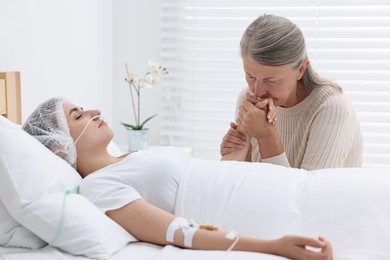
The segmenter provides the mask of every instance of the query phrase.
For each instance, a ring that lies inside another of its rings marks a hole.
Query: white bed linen
[[[287,258],[285,258],[263,254],[258,254],[246,252],[232,252],[216,251],[194,250],[189,250],[171,246],[167,246],[163,247],[151,244],[140,242],[134,242],[129,244],[110,258],[110,260],[180,260],[238,260],[282,260]],[[2,256],[1,260],[82,260],[87,260],[88,258],[81,256],[74,256],[54,248],[40,252],[28,252],[16,254],[6,254]],[[15,250],[13,249],[0,247],[1,252],[6,253]]]
[[[12,253],[18,249],[0,247],[2,253],[1,260],[67,260],[88,260],[89,258],[82,256],[75,256],[65,252],[52,247],[46,250],[39,251],[23,250],[23,253]],[[129,244],[111,257],[110,260],[127,260],[131,259],[142,260],[150,260],[155,259],[156,256],[161,253],[162,247],[156,245],[145,243],[139,242],[135,242]]]
[[[198,223],[211,224],[217,224],[224,229],[239,229],[241,234],[270,238],[275,238],[288,234],[306,235],[313,237],[324,236],[333,244],[334,260],[366,260],[370,259],[390,260],[390,172],[386,169],[353,168],[331,169],[325,169],[308,172],[304,170],[266,164],[257,165],[253,163],[244,164],[235,162],[226,163],[222,165],[217,162],[210,163],[203,160],[192,160],[187,176],[182,178],[175,213],[181,216],[195,219]],[[208,178],[208,183],[204,183],[204,178]]]
[[[328,238],[334,247],[334,260],[390,260],[389,242],[390,238],[390,174],[387,169],[350,168],[340,169],[326,169],[309,172],[301,170],[266,164],[208,161],[193,159],[181,182],[176,205],[176,214],[182,216],[195,219],[200,224],[216,224],[224,230],[237,229],[241,234],[257,236],[270,239],[289,234],[315,236],[322,235]],[[203,260],[234,259],[256,260],[263,259],[285,259],[277,256],[240,252],[206,251],[187,250],[171,246],[162,247],[139,242],[128,245],[112,256],[110,260],[134,259],[141,260],[166,260],[199,259]],[[71,255],[52,248],[52,251],[4,255],[2,260],[49,259],[69,260],[78,259],[83,260],[88,258]]]

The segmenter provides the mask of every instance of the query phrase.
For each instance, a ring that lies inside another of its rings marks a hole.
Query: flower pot
[[[147,149],[149,133],[149,129],[135,130],[131,129],[127,129],[128,147],[128,151],[143,150]]]

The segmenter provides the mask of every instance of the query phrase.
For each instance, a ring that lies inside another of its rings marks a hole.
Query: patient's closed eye
[[[69,113],[70,115],[73,114],[74,118],[77,120],[81,118],[83,114],[83,112],[82,114],[83,109],[82,107],[78,108],[76,107],[72,109],[71,109]]]

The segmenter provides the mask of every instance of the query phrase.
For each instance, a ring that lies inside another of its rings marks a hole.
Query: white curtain
[[[169,68],[170,74],[163,81],[164,95],[162,117],[161,144],[188,147],[192,148],[192,155],[199,158],[218,159],[220,142],[234,116],[236,98],[240,90],[246,86],[239,50],[239,43],[242,33],[253,20],[264,13],[284,16],[290,19],[300,27],[306,38],[309,57],[315,69],[322,75],[339,83],[354,105],[361,123],[364,137],[364,166],[383,166],[390,167],[390,2],[386,0],[298,0],[294,1],[224,0],[161,0],[161,47],[162,63]]]

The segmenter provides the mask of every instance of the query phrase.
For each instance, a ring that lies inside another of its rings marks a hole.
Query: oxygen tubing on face
[[[100,118],[104,118],[104,116],[102,115],[97,115],[93,117],[92,117],[87,123],[80,134],[76,139],[74,142],[74,145],[78,144],[77,143],[80,139],[86,130],[90,123],[96,119]]]

